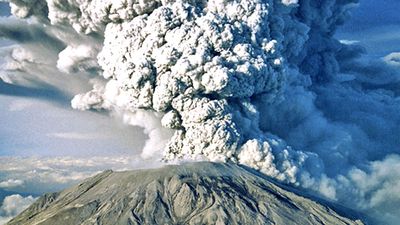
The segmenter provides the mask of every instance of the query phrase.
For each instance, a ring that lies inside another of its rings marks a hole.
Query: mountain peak
[[[360,220],[355,221],[341,216],[328,207],[294,193],[278,185],[274,182],[252,170],[232,164],[203,162],[178,165],[171,165],[156,169],[130,171],[120,172],[106,171],[84,181],[80,184],[58,193],[45,195],[25,211],[8,223],[9,225],[20,224],[42,225],[97,224],[242,224],[363,224]]]

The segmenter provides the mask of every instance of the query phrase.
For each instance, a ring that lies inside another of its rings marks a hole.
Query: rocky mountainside
[[[72,225],[85,224],[108,225],[121,224],[125,225],[142,224],[267,224],[362,224],[361,220],[354,220],[343,217],[330,208],[307,198],[301,196],[286,188],[281,187],[262,175],[249,169],[230,164],[202,162],[173,166],[168,166],[158,169],[142,170],[122,172],[107,171],[86,180],[78,185],[58,193],[46,194],[26,210],[7,224],[12,225],[22,224],[37,225]]]

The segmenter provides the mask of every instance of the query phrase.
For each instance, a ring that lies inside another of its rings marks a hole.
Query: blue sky
[[[370,0],[360,0],[359,6],[352,10],[352,16],[351,20],[346,22],[342,29],[343,31],[347,31],[353,33],[361,31],[370,29],[376,27],[395,25],[400,25],[400,18],[398,10],[400,7],[400,1],[396,0],[382,0],[378,1]]]
[[[400,5],[400,1],[396,0],[381,0],[377,1],[371,0],[360,0],[359,6],[353,9],[351,20],[346,22],[343,27],[340,28],[337,33],[337,37],[340,39],[352,40],[359,41],[359,44],[366,48],[369,57],[374,58],[383,57],[392,52],[400,52],[400,18],[399,13]]]

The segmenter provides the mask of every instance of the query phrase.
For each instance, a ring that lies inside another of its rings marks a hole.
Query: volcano
[[[25,224],[35,225],[118,224],[261,224],[358,224],[364,224],[359,220],[351,219],[337,213],[332,207],[295,193],[291,188],[277,183],[273,180],[252,169],[234,164],[203,162],[197,162],[178,165],[170,165],[163,168],[120,172],[106,171],[84,181],[80,184],[60,192],[45,195],[18,216],[9,222],[8,225]]]

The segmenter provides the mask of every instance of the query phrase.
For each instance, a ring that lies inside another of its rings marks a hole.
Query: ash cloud
[[[131,125],[143,127],[149,138],[142,154],[144,158],[161,157],[166,161],[195,160],[229,161],[253,167],[276,179],[313,190],[328,198],[344,202],[372,215],[371,221],[378,223],[393,223],[397,217],[394,210],[400,205],[398,197],[388,202],[382,200],[393,194],[400,177],[385,169],[389,165],[399,165],[399,125],[400,120],[398,52],[379,60],[369,61],[362,57],[365,52],[361,46],[342,43],[333,36],[337,28],[349,18],[349,10],[357,4],[357,0],[339,1],[324,0],[316,1],[247,0],[117,1],[47,1],[43,0],[29,1],[10,0],[12,14],[22,18],[36,18],[36,24],[47,24],[42,28],[44,33],[61,44],[53,47],[51,64],[70,77],[58,77],[51,85],[59,87],[59,80],[80,79],[80,75],[87,75],[91,78],[79,81],[94,86],[91,91],[76,95],[71,102],[72,107],[81,110],[107,110]],[[14,37],[5,29],[2,33],[36,52],[42,51],[28,44],[33,41]],[[24,69],[40,56],[35,53],[31,60],[18,60],[18,70]],[[386,215],[375,216],[384,209],[388,209]],[[72,92],[65,85],[63,90]]]

